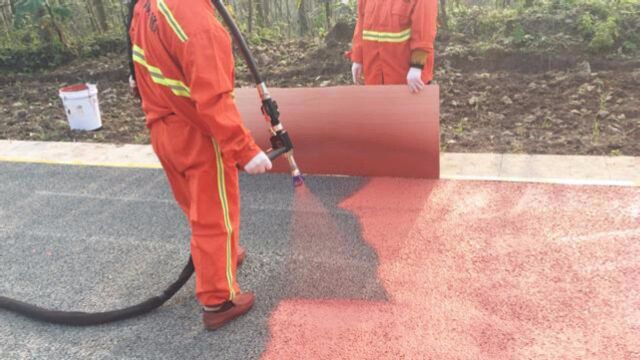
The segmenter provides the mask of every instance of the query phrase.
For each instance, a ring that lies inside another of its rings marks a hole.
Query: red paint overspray
[[[376,179],[341,205],[359,217],[364,237],[377,252],[380,260],[379,276],[390,297],[388,303],[335,300],[290,300],[281,302],[270,318],[272,340],[263,357],[277,359],[552,359],[640,359],[640,188],[624,188],[468,182],[437,182]]]
[[[375,267],[369,266],[368,271],[349,265],[349,258],[351,254],[350,246],[353,242],[353,227],[344,228],[338,222],[341,216],[335,217],[336,203],[331,201],[327,202],[325,197],[330,189],[314,189],[313,193],[307,186],[295,190],[290,231],[290,244],[285,263],[287,268],[285,272],[284,279],[287,285],[287,298],[306,298],[315,299],[352,298],[353,293],[360,298],[356,289],[361,289],[369,286],[379,288],[379,294],[384,292],[377,280],[375,272]],[[368,246],[362,243],[363,248]]]
[[[296,359],[307,358],[312,359],[357,358],[370,359],[379,358],[381,354],[387,354],[390,359],[396,351],[392,349],[402,334],[393,324],[394,318],[399,315],[395,306],[389,303],[346,300],[341,299],[327,300],[293,299],[281,302],[274,312],[270,321],[270,327],[273,339],[264,355],[264,359]],[[342,236],[354,236],[354,234],[341,234],[321,202],[315,195],[305,188],[296,191],[292,229],[293,252],[307,251],[316,246],[339,246]],[[387,216],[376,220],[383,226],[387,225],[395,227],[393,237],[400,239],[406,238],[416,217],[428,196],[429,189],[424,187],[425,181],[407,180],[393,180],[404,192],[387,194],[383,192],[372,206],[381,205],[385,208],[393,205],[399,210],[395,217]],[[316,231],[323,231],[334,234],[335,244],[302,244],[299,239],[307,239],[309,236],[296,236],[312,230],[313,225]],[[401,242],[388,241],[380,244],[388,254],[398,254],[401,248]],[[311,281],[306,284],[312,288],[315,284]],[[332,274],[320,274],[328,277]]]
[[[336,358],[335,354],[351,354],[347,349],[343,349],[345,343],[361,341],[366,338],[368,334],[377,335],[376,329],[384,328],[385,312],[390,309],[385,303],[370,303],[365,301],[298,299],[294,298],[280,303],[269,321],[271,333],[274,338],[263,357],[267,359],[291,359]],[[341,233],[320,199],[306,187],[296,188],[294,199],[294,209],[291,227],[291,255],[287,263],[299,261],[300,254],[312,254],[339,246],[345,235]],[[339,271],[329,273],[320,271],[316,268],[317,264],[307,263],[301,267],[307,271],[293,273],[300,278],[290,281],[290,294],[303,294],[312,293],[319,282],[333,284],[338,288],[334,293],[338,292],[341,284]],[[373,360],[379,352],[384,350],[384,344],[366,349],[359,355]],[[333,277],[329,282],[318,277]],[[327,240],[322,243],[315,242],[314,239]],[[321,233],[309,236],[309,232]],[[354,331],[355,323],[359,331]]]

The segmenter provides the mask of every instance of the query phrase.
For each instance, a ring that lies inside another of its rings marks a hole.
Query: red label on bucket
[[[89,89],[88,88],[87,84],[75,84],[73,85],[67,86],[60,89],[61,92],[75,92],[85,90]]]

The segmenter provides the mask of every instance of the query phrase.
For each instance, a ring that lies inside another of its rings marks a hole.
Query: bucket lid
[[[73,85],[67,86],[60,89],[60,92],[75,92],[89,89],[87,84],[75,84]]]

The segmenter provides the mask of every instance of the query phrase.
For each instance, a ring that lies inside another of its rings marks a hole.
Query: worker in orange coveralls
[[[420,92],[433,78],[434,54],[434,45],[436,33],[437,7],[437,0],[358,0],[358,17],[349,55],[352,62],[352,72],[354,84],[358,84],[364,72],[364,82],[368,85],[395,84],[407,84],[412,92]]]
[[[141,0],[134,6],[129,34],[131,39],[135,78],[134,84],[138,89],[150,131],[153,148],[163,166],[176,199],[188,218],[192,231],[191,252],[196,274],[196,295],[203,307],[203,322],[207,329],[214,330],[248,311],[254,304],[254,294],[240,291],[236,275],[237,262],[244,258],[238,245],[239,205],[238,165],[251,174],[263,173],[271,168],[272,164],[244,126],[233,99],[234,79],[234,63],[230,36],[216,18],[210,0]]]

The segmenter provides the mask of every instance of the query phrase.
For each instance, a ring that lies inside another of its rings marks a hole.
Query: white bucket
[[[97,95],[97,87],[93,84],[78,84],[65,87],[59,90],[59,95],[62,100],[70,127],[72,130],[96,130],[102,128],[101,118]]]

